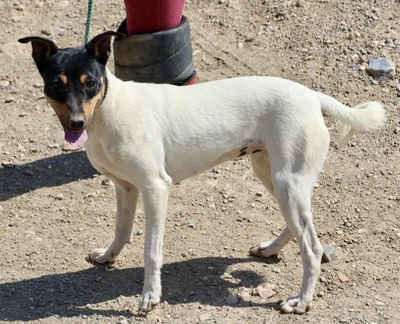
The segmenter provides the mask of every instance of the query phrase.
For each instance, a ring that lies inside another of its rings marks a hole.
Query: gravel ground
[[[143,277],[144,214],[140,206],[136,223],[134,244],[128,245],[115,265],[95,266],[87,261],[86,256],[95,247],[107,246],[113,238],[115,199],[113,186],[90,166],[84,151],[65,153],[61,150],[63,133],[54,113],[44,100],[42,82],[30,56],[30,48],[17,42],[18,38],[29,35],[48,36],[63,48],[83,43],[87,2],[78,0],[50,1],[1,0],[0,5],[1,15],[0,68],[0,247],[0,321],[47,323],[297,323],[400,323],[399,287],[400,237],[399,203],[400,158],[399,147],[400,119],[398,109],[400,88],[396,75],[375,81],[366,72],[369,59],[386,58],[400,65],[399,15],[400,3],[396,0],[377,1],[299,0],[295,1],[215,0],[190,0],[184,9],[191,22],[195,65],[201,82],[229,77],[249,75],[271,75],[284,77],[329,94],[351,106],[369,100],[381,100],[387,108],[388,122],[383,130],[368,134],[358,133],[344,149],[337,149],[337,124],[333,119],[325,118],[332,137],[329,157],[315,191],[313,206],[317,231],[323,245],[333,247],[336,259],[323,265],[311,311],[301,316],[280,314],[275,308],[277,301],[298,292],[301,279],[301,262],[296,243],[290,243],[279,257],[263,260],[247,256],[251,245],[275,237],[285,225],[276,204],[253,175],[247,158],[224,164],[174,187],[171,193],[165,244],[165,265],[162,272],[163,301],[146,317],[137,313]],[[97,0],[95,6],[92,35],[107,30],[115,30],[124,17],[123,2]],[[259,285],[276,294],[266,299],[254,292]]]

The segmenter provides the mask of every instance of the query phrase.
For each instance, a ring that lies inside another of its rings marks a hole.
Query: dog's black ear
[[[41,72],[43,69],[47,60],[58,51],[58,47],[56,46],[54,42],[48,39],[36,36],[28,36],[30,37],[25,37],[18,40],[21,43],[27,43],[32,42],[32,56],[36,64],[39,71]]]
[[[127,35],[112,31],[108,31],[103,33],[96,36],[85,45],[90,55],[92,55],[96,58],[99,63],[105,66],[110,55],[111,51],[111,41],[112,37],[116,37],[118,39],[123,38]]]

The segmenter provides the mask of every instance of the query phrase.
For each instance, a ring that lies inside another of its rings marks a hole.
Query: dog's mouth
[[[87,140],[88,137],[85,129],[79,130],[78,131],[65,129],[65,137],[64,135],[65,140],[73,146],[77,148],[79,148],[83,146]]]

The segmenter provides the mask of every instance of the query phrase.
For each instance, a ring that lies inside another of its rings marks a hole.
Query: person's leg
[[[168,83],[178,85],[192,84],[197,80],[192,61],[192,51],[189,20],[182,15],[185,0],[125,0],[126,18],[117,31],[124,33],[129,36],[114,42],[115,75],[119,78],[125,80],[130,80],[138,82],[159,83]]]
[[[155,32],[171,28],[178,26],[182,19],[185,0],[124,0],[126,13],[127,27],[127,35],[146,33]]]

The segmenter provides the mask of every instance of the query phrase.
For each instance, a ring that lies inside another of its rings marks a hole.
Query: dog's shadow
[[[138,303],[138,297],[133,303],[131,296],[140,296],[144,274],[142,267],[126,269],[120,269],[104,266],[94,266],[84,270],[60,274],[46,275],[41,277],[0,284],[0,321],[30,321],[52,316],[65,317],[100,315],[109,317],[122,315],[128,317],[143,316],[137,313]],[[176,304],[196,302],[206,305],[240,307],[260,306],[265,307],[276,307],[276,302],[267,302],[259,298],[259,303],[246,301],[240,298],[236,301],[227,302],[231,287],[256,287],[264,280],[261,276],[250,270],[231,272],[226,279],[225,274],[227,267],[232,265],[259,260],[251,257],[241,259],[237,258],[221,258],[211,257],[192,259],[182,262],[165,264],[162,271],[163,293],[162,300],[172,305]],[[102,306],[99,310],[91,305],[111,301],[123,303],[122,299],[127,298],[123,307]],[[277,257],[265,260],[270,263],[278,262]]]
[[[93,177],[97,172],[91,165],[84,151],[73,151],[75,152],[66,153],[38,160],[20,165],[15,165],[5,164],[0,167],[0,201],[5,201],[28,192],[45,187],[53,187],[58,186],[75,181],[79,179],[85,179]]]

